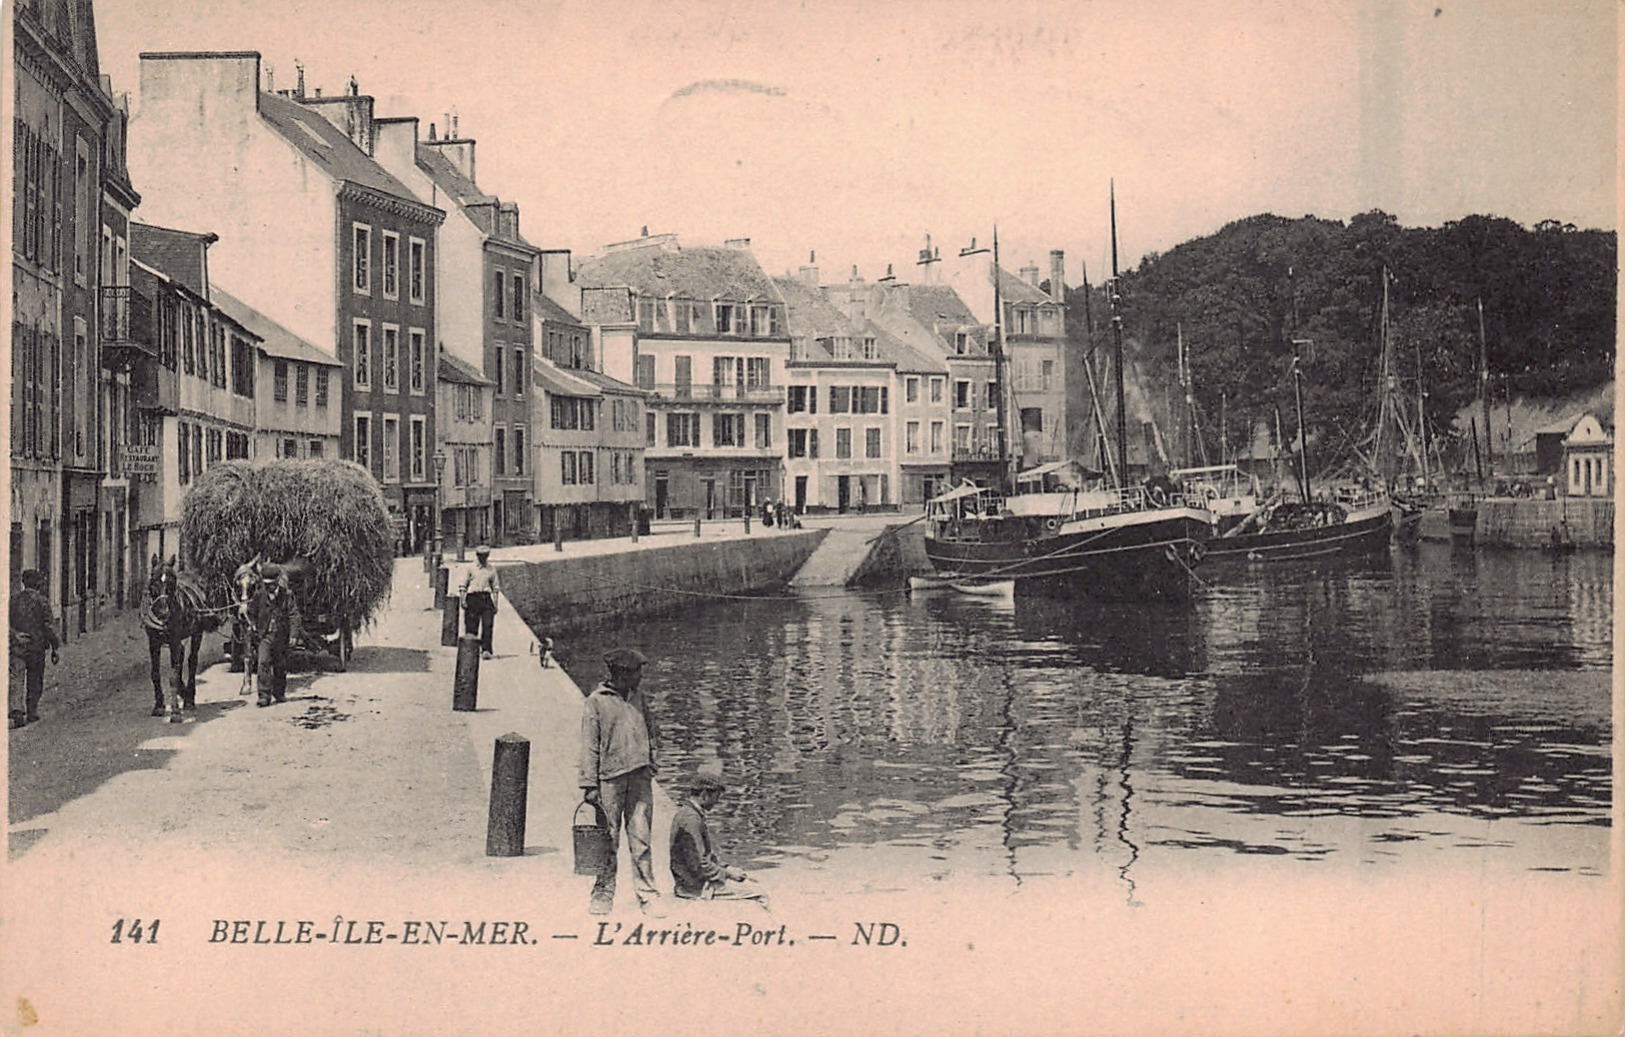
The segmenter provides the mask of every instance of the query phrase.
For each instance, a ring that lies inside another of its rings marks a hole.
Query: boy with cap
[[[477,634],[481,637],[482,659],[491,659],[493,652],[493,629],[497,606],[496,596],[500,593],[500,583],[497,572],[490,563],[491,547],[482,543],[475,549],[476,561],[474,566],[464,571],[459,585],[458,596],[462,598],[465,617],[465,629],[468,634]]]
[[[633,868],[636,894],[645,912],[657,918],[665,915],[654,882],[650,841],[652,828],[653,778],[656,768],[657,738],[640,688],[645,657],[634,648],[617,648],[603,656],[610,678],[596,686],[584,702],[579,782],[586,801],[600,808],[608,822],[611,850],[594,883],[589,908],[591,914],[608,914],[613,904],[617,878],[620,833],[624,826]]]
[[[689,779],[687,791],[673,819],[670,838],[670,863],[677,897],[685,899],[754,899],[766,907],[765,893],[743,870],[725,865],[717,854],[708,821],[708,814],[719,802],[725,789],[725,783],[718,777],[702,773]]]

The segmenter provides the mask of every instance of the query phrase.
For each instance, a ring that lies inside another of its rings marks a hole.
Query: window
[[[300,407],[308,407],[310,396],[309,378],[310,374],[310,365],[303,363],[298,363],[295,368],[295,393],[296,405]]]
[[[577,482],[576,460],[577,456],[574,450],[566,450],[561,453],[561,482],[566,485],[573,485]]]
[[[371,288],[371,227],[358,223],[353,225],[353,290],[360,294],[370,294]]]
[[[849,413],[851,409],[851,399],[852,391],[850,387],[844,386],[829,386],[829,404],[828,413],[833,414]]]
[[[646,422],[645,435],[645,445],[652,447],[656,445],[657,429],[657,419],[656,415],[652,410],[645,413]]]
[[[184,372],[188,374],[195,373],[196,369],[193,333],[193,324],[190,308],[182,306],[178,311],[182,343],[182,367]]]
[[[298,441],[293,438],[285,438],[280,441],[278,448],[279,452],[279,456],[289,459],[297,459],[298,455]]]
[[[930,452],[934,454],[942,454],[944,447],[943,440],[945,428],[943,421],[932,421],[930,428]]]
[[[289,365],[287,360],[277,359],[274,363],[274,386],[273,397],[275,402],[285,404],[288,400],[289,378]]]
[[[991,381],[985,384],[985,405],[986,409],[991,410],[997,409],[998,403],[998,382]]]
[[[831,340],[831,352],[834,359],[843,361],[851,360],[853,356],[852,342],[849,336],[837,336]]]
[[[308,444],[308,456],[311,458],[320,458],[324,456],[324,445],[322,440],[316,439],[311,439]],[[241,456],[246,457],[246,448],[244,452]]]
[[[506,459],[507,455],[506,448],[506,430],[498,427],[495,431],[494,460],[494,475],[506,475]]]
[[[765,389],[770,387],[770,373],[768,357],[752,357],[744,359],[745,388],[750,389]]]
[[[853,391],[853,413],[884,414],[888,412],[888,402],[889,388],[885,386],[855,387]]]
[[[620,485],[623,480],[622,454],[617,451],[611,453],[612,462],[611,473],[611,485]]]
[[[382,234],[383,256],[382,293],[385,298],[393,299],[398,298],[399,235],[385,230]]]
[[[382,374],[383,390],[388,393],[399,393],[399,357],[398,328],[393,325],[383,325],[381,329],[382,333]]]
[[[713,416],[713,440],[715,446],[744,446],[744,415],[736,413],[718,413]]]
[[[524,476],[526,455],[525,444],[525,430],[521,425],[513,430],[512,448],[513,452],[513,475],[518,476]]]
[[[410,419],[411,451],[411,479],[420,482],[426,478],[427,453],[426,417],[413,415]]]
[[[525,373],[527,369],[524,360],[524,347],[516,347],[513,351],[513,361],[511,374],[513,385],[513,397],[522,398],[524,394]]]
[[[905,428],[905,453],[912,455],[920,453],[920,423],[916,421],[907,421]]]
[[[699,447],[699,416],[695,413],[667,413],[667,447]]]
[[[941,403],[943,400],[944,379],[940,377],[932,377],[930,381],[930,403]]]
[[[91,224],[93,199],[99,198],[100,188],[93,168],[89,143],[82,137],[78,137],[77,142],[75,189],[75,281],[81,285],[87,284],[91,262],[89,239],[89,231]]]
[[[315,368],[315,405],[319,408],[324,408],[328,406],[328,380],[329,372],[326,367]]]
[[[594,481],[594,454],[590,451],[581,451],[578,455],[578,474],[579,482],[584,485],[591,485]]]
[[[954,341],[955,351],[956,355],[963,355],[967,353],[969,348],[969,334],[963,331],[956,332]]]
[[[399,420],[397,416],[385,415],[382,419],[382,456],[383,480],[387,482],[399,481]]]
[[[422,240],[413,238],[409,244],[409,278],[410,300],[415,303],[424,303],[425,297],[426,243]]]
[[[353,449],[355,462],[371,470],[371,418],[369,414],[363,413],[357,413],[354,417],[354,444]]]
[[[353,330],[353,357],[354,387],[359,390],[370,390],[372,365],[370,329],[369,322],[357,320]]]
[[[1020,415],[1021,425],[1023,433],[1043,433],[1043,412],[1041,407],[1021,408]]]
[[[426,394],[427,364],[425,344],[425,331],[414,328],[409,330],[410,356],[410,390],[412,394],[421,395]]]
[[[595,400],[558,396],[549,396],[551,427],[556,429],[573,430],[577,429],[592,431],[595,426]]]
[[[506,394],[505,367],[504,359],[506,351],[499,345],[494,348],[494,370],[495,392],[498,397]]]
[[[877,427],[870,427],[865,430],[865,457],[869,459],[876,459],[881,457],[881,429]]]
[[[770,449],[772,445],[771,440],[771,415],[767,413],[758,413],[754,415],[755,433],[755,448],[760,449]]]
[[[835,458],[840,459],[850,459],[852,455],[852,430],[847,427],[836,428],[836,447]]]
[[[969,409],[971,405],[971,382],[967,380],[956,380],[954,384],[954,408],[959,409]]]
[[[877,358],[878,354],[877,339],[873,336],[865,336],[862,341],[862,355],[864,360],[873,360]]]
[[[788,395],[787,412],[792,413],[817,413],[817,386],[793,385],[788,387]]]
[[[527,278],[521,274],[513,274],[512,279],[511,303],[513,320],[521,323],[525,318],[525,298],[527,294]]]
[[[735,314],[735,305],[728,303],[716,303],[714,309],[717,334],[737,334],[739,330]]]
[[[493,299],[494,315],[496,319],[501,320],[506,318],[505,292],[506,286],[506,274],[500,270],[493,273]]]
[[[919,399],[919,379],[916,377],[909,377],[905,379],[905,401],[910,404],[917,403]]]
[[[1054,372],[1054,361],[1045,359],[1041,363],[1041,389],[1045,391],[1051,390]]]
[[[181,421],[178,425],[177,448],[177,473],[180,484],[185,485],[190,481],[190,436],[189,425]]]
[[[802,458],[817,459],[819,455],[817,429],[793,429],[788,431],[788,457],[793,458]]]
[[[635,364],[635,384],[641,389],[652,390],[655,385],[655,356],[647,354],[643,354],[636,357]]]
[[[954,426],[954,450],[959,451],[969,451],[971,444],[971,425],[962,423]]]

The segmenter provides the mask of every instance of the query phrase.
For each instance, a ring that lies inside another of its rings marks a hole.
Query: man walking
[[[610,673],[608,680],[596,686],[584,702],[579,780],[586,801],[600,808],[607,820],[611,848],[594,884],[588,911],[596,915],[608,914],[613,904],[617,880],[620,834],[623,828],[633,867],[635,891],[645,913],[661,918],[665,914],[654,881],[650,841],[652,828],[653,778],[656,768],[657,739],[640,689],[645,657],[633,648],[618,648],[603,656]]]
[[[45,657],[48,648],[52,664],[59,663],[59,641],[50,605],[43,592],[45,575],[39,570],[31,568],[20,573],[21,588],[12,593],[9,604],[9,723],[13,730],[40,719],[37,710],[43,691]]]
[[[463,601],[466,633],[480,635],[483,659],[491,659],[493,654],[493,636],[494,620],[497,610],[497,596],[501,591],[497,572],[490,563],[491,547],[481,544],[475,549],[476,564],[464,572],[460,582],[458,595]]]
[[[676,897],[684,899],[749,899],[758,901],[765,910],[767,905],[764,890],[742,870],[724,864],[717,853],[710,828],[708,814],[719,803],[726,786],[720,778],[707,774],[698,774],[689,780],[687,792],[673,819],[670,838],[670,864],[674,880]]]
[[[281,566],[269,562],[260,569],[261,581],[246,609],[250,643],[250,681],[258,686],[257,705],[261,707],[285,701],[287,656],[293,632],[299,629],[301,621],[296,599],[289,584],[283,579]]]

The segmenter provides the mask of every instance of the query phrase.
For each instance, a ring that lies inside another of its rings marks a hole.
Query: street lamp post
[[[431,531],[427,544],[431,579],[434,592],[434,607],[443,610],[448,591],[449,574],[444,566],[440,533],[441,515],[441,482],[446,459],[445,453],[437,448],[432,457],[436,476]]]
[[[447,458],[443,450],[437,449],[433,455],[432,459],[436,476],[434,502],[434,511],[432,522],[433,553],[437,560],[442,555],[443,547],[441,530],[442,512],[441,486]]]

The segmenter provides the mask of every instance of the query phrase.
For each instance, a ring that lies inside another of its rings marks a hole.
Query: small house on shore
[[[1579,417],[1563,441],[1563,462],[1569,496],[1611,498],[1613,494],[1614,437],[1611,423],[1606,423],[1596,412],[1587,412]]]

